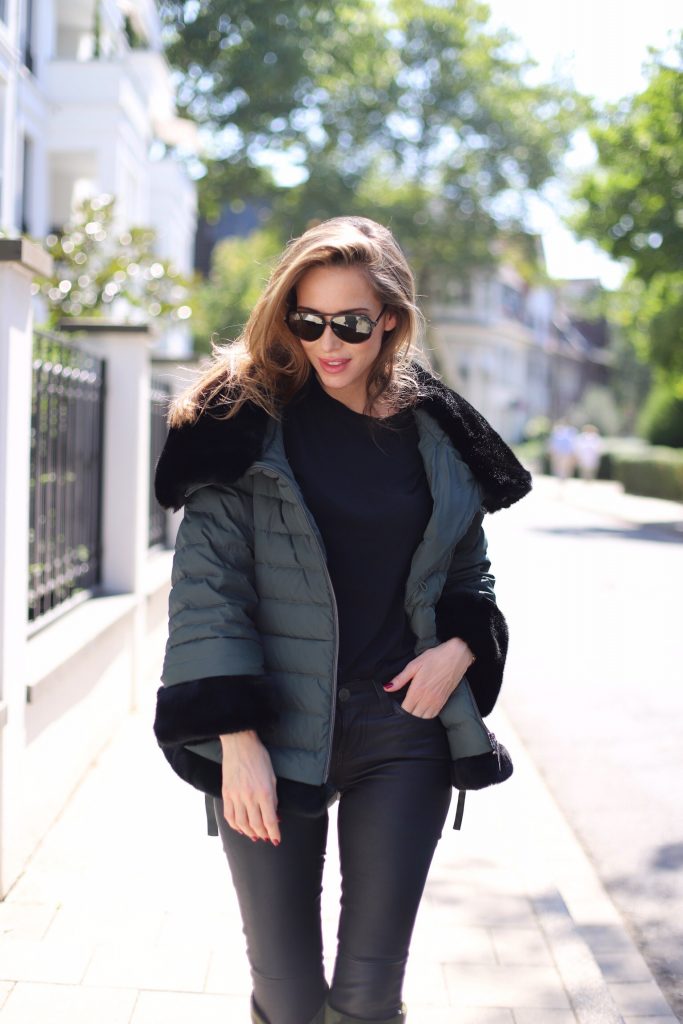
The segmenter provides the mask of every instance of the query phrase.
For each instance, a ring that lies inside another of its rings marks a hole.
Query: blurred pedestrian
[[[575,452],[580,476],[585,480],[594,480],[597,474],[604,445],[598,427],[592,424],[585,424],[575,439]]]
[[[263,1024],[398,1024],[405,1020],[402,989],[411,935],[430,864],[447,815],[454,783],[463,790],[502,781],[511,771],[509,757],[483,722],[498,697],[507,647],[507,626],[495,598],[482,517],[521,499],[531,487],[530,476],[485,418],[428,370],[416,345],[419,321],[412,274],[390,230],[366,218],[343,217],[319,224],[288,244],[238,342],[215,351],[211,364],[171,409],[169,434],[156,470],[156,494],[164,507],[185,507],[176,542],[169,607],[169,633],[154,726],[157,739],[177,774],[207,794],[237,892],[252,975],[251,1020]],[[325,981],[320,914],[329,807],[337,798],[342,902],[332,986]]]
[[[563,420],[558,420],[553,426],[548,443],[552,475],[563,481],[573,476],[576,464],[576,457],[575,444],[577,433],[576,428]]]

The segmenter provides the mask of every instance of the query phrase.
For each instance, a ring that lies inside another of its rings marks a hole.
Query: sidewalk
[[[90,770],[0,909],[0,1020],[5,1024],[239,1024],[248,1021],[249,980],[238,913],[220,840],[206,834],[203,796],[176,779],[153,740],[151,688],[149,706],[126,722]],[[491,716],[491,725],[512,751],[516,773],[502,786],[468,795],[462,832],[452,831],[453,804],[431,872],[417,924],[404,994],[411,1024],[669,1024],[676,1021],[593,870],[501,710]],[[333,953],[339,894],[333,808],[324,896],[325,950]]]
[[[651,530],[654,535],[683,541],[683,503],[629,494],[624,491],[621,483],[609,480],[599,480],[589,481],[573,478],[563,481],[548,475],[533,473],[533,487],[548,497],[555,497],[570,504],[611,517],[621,522]]]

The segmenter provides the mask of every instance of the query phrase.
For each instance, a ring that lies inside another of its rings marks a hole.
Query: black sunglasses
[[[298,338],[304,341],[316,341],[324,334],[325,327],[328,323],[334,334],[345,342],[353,344],[361,343],[369,339],[384,314],[386,307],[386,303],[375,321],[364,314],[341,313],[327,318],[317,313],[295,310],[290,310],[285,317],[285,322],[292,333]]]

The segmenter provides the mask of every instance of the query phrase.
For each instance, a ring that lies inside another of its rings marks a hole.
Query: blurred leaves
[[[413,262],[423,292],[443,266],[453,276],[496,261],[494,242],[500,231],[523,232],[526,212],[525,197],[557,172],[572,133],[590,112],[588,101],[564,83],[528,84],[533,65],[507,30],[491,30],[487,5],[476,0],[461,0],[456,4],[424,0],[332,2],[322,5],[296,0],[162,0],[168,57],[180,75],[180,111],[214,130],[216,156],[199,182],[201,211],[216,217],[222,204],[236,196],[269,199],[273,212],[273,226],[284,240],[314,221],[345,213],[366,214],[390,225]],[[290,179],[285,187],[276,183],[286,162]]]
[[[191,315],[191,308],[187,303],[188,283],[169,262],[154,254],[155,231],[145,227],[118,228],[115,222],[115,199],[108,194],[83,200],[60,235],[50,234],[44,242],[54,262],[53,277],[40,279],[37,288],[46,300],[48,308],[48,325],[53,328],[63,318],[102,317],[136,321],[160,318],[187,320]]]
[[[648,87],[641,93],[617,105],[608,105],[589,131],[598,151],[598,165],[578,181],[573,193],[579,207],[570,224],[582,236],[593,239],[614,258],[628,261],[629,273],[617,298],[612,303],[612,314],[627,333],[640,357],[654,364],[671,377],[675,387],[683,376],[683,171],[683,33],[670,52],[651,50]]]
[[[197,311],[193,324],[195,352],[211,353],[211,340],[222,343],[235,339],[241,332],[269,276],[272,266],[282,247],[278,236],[267,230],[259,230],[245,238],[237,237],[227,239],[217,244],[212,252],[212,266],[209,279],[199,285],[194,295],[194,307]]]

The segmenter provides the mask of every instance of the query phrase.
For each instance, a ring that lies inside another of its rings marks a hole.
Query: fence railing
[[[152,373],[150,392],[151,396],[150,407],[151,422],[150,437],[149,520],[148,544],[150,547],[158,544],[167,545],[167,516],[165,511],[156,500],[154,492],[154,476],[157,462],[166,439],[168,430],[166,422],[167,411],[171,396],[171,388],[168,380],[159,374]]]
[[[55,610],[79,596],[86,597],[100,581],[103,426],[105,391],[105,362],[50,333],[36,330],[34,337],[33,382],[31,428],[29,561],[29,625],[47,621]]]

